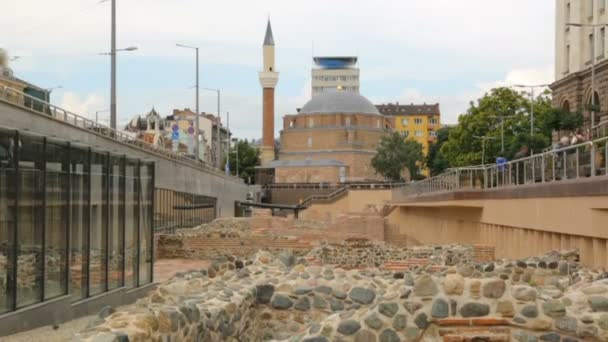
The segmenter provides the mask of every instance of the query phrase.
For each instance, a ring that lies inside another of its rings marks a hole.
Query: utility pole
[[[110,126],[112,129],[116,129],[117,114],[116,93],[116,0],[111,0],[111,47],[110,51],[111,59],[111,84],[110,117]]]
[[[199,49],[198,47],[180,44],[176,44],[177,47],[187,48],[195,50],[195,74],[196,72],[195,78],[196,82],[195,89],[196,87],[195,96],[195,114],[194,118],[195,124],[195,147],[194,145],[195,160],[198,162],[200,158],[199,139],[200,132],[199,127],[199,117],[200,113],[199,108]]]
[[[496,139],[495,137],[485,136],[476,136],[475,134],[474,138],[483,140],[482,141],[482,165],[485,165],[485,146],[486,140]]]

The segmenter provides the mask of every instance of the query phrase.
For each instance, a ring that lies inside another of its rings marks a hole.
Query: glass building
[[[93,148],[25,132],[0,128],[0,319],[16,310],[38,307],[34,304],[61,298],[68,300],[74,305],[120,288],[137,288],[153,282],[153,267],[154,163],[98,150]]]

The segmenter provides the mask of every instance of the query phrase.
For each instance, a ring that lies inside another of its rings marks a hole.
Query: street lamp
[[[501,119],[501,153],[504,158],[504,150],[505,152],[504,143],[504,119],[507,118],[512,117],[515,115],[511,115],[505,116],[501,114],[502,115],[490,115],[490,117],[499,118]]]
[[[46,91],[45,98],[46,96],[45,101],[48,103],[50,103],[50,94],[53,90],[57,89],[61,89],[64,87],[60,85],[58,86],[56,86],[45,89]]]
[[[202,87],[204,88],[200,88],[207,91],[212,91],[217,93],[217,139],[216,156],[215,165],[219,170],[220,166],[221,148],[220,129],[220,90],[218,89]]]
[[[513,87],[522,88],[529,88],[531,97],[530,100],[530,132],[531,138],[532,138],[534,130],[534,89],[537,88],[542,88],[547,87],[551,84],[526,85],[518,84],[517,85],[513,85]]]
[[[105,110],[100,110],[95,112],[95,121],[97,125],[98,123],[98,114],[100,113],[104,113],[109,111],[109,109],[103,109]]]
[[[115,0],[112,0],[112,9],[113,13],[112,18],[112,35],[111,48],[110,52],[99,53],[99,55],[111,55],[111,82],[110,115],[110,126],[112,129],[116,129],[116,118],[117,114],[116,95],[116,53],[123,51],[133,51],[138,50],[138,47],[132,46],[126,48],[120,49],[116,49],[115,42]]]
[[[177,48],[178,47],[186,48],[195,50],[195,55],[196,73],[195,77],[196,81],[195,89],[196,87],[195,102],[195,150],[196,160],[198,161],[200,157],[199,144],[200,146],[199,140],[199,136],[200,132],[199,127],[199,112],[200,114],[199,107],[199,48],[197,47],[181,44],[176,44]]]
[[[232,141],[235,145],[236,153],[236,159],[235,157],[236,165],[236,173],[237,179],[239,176],[239,143],[238,138],[233,138]]]
[[[595,30],[598,27],[604,27],[608,26],[608,24],[593,24],[571,23],[566,23],[565,26],[580,27],[588,27],[592,29],[591,55],[591,102],[592,106],[591,111],[591,119],[590,130],[589,134],[592,134],[591,129],[593,129],[595,125],[595,62],[596,56],[595,48],[596,50],[595,43],[596,39]]]
[[[497,137],[484,136],[480,136],[474,135],[473,137],[477,139],[481,139],[482,141],[482,165],[485,165],[485,144],[487,140],[497,139],[495,138]]]

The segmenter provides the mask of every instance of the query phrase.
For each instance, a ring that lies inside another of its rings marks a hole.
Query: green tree
[[[552,110],[550,97],[548,93],[544,93],[533,99],[534,113],[534,133],[530,134],[531,124],[530,115],[531,103],[526,93],[521,93],[509,88],[494,88],[475,103],[471,101],[470,108],[460,116],[458,125],[449,131],[449,138],[439,149],[451,167],[477,165],[483,162],[494,162],[496,157],[501,156],[511,159],[520,149],[524,144],[534,151],[539,151],[550,145],[552,129],[548,119]],[[485,161],[482,161],[482,141],[479,137],[483,136],[491,138],[486,140],[485,153]],[[501,125],[504,130],[504,151],[502,151],[501,136]]]
[[[423,150],[423,146],[419,143],[412,139],[405,139],[399,132],[395,132],[386,135],[382,138],[376,154],[371,163],[377,173],[393,181],[398,181],[402,179],[401,175],[404,168],[407,168],[410,172],[412,179],[419,179],[421,176],[420,169],[424,162]]]
[[[449,163],[441,151],[443,144],[448,141],[450,130],[454,128],[445,126],[437,130],[437,139],[434,143],[430,144],[428,154],[426,158],[426,165],[430,171],[431,176],[437,175],[441,173],[450,167]]]
[[[251,182],[250,184],[255,183],[255,167],[260,165],[260,151],[257,147],[253,146],[246,140],[239,140],[234,148],[232,148],[229,155],[230,167],[230,172],[234,175],[236,175],[237,158],[237,151],[236,147],[238,146],[238,165],[240,177],[246,182]]]

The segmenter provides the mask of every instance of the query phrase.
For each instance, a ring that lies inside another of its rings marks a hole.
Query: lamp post
[[[529,88],[530,90],[530,133],[531,137],[533,136],[534,128],[534,89],[537,88],[543,88],[549,86],[550,84],[527,85],[526,85],[518,84],[517,85],[513,85],[514,87],[521,88]]]
[[[200,146],[199,140],[199,136],[200,132],[199,127],[199,113],[200,115],[199,106],[199,48],[197,47],[180,44],[176,44],[177,48],[178,47],[186,48],[195,50],[196,68],[196,80],[195,109],[196,113],[195,114],[195,150],[196,160],[198,161],[200,157],[199,144]]]
[[[237,138],[233,138],[232,141],[235,145],[236,155],[235,161],[236,173],[237,179],[239,176],[239,143]]]
[[[504,150],[505,152],[504,143],[504,122],[505,118],[513,117],[515,115],[511,115],[505,116],[501,114],[502,115],[490,115],[490,117],[499,118],[500,118],[501,122],[501,155],[502,153],[504,158]]]
[[[482,165],[485,165],[485,144],[487,140],[497,139],[495,138],[497,137],[483,136],[478,136],[474,135],[473,137],[477,139],[481,139],[482,141]]]
[[[112,0],[112,33],[111,48],[110,52],[100,53],[100,55],[111,55],[111,85],[110,108],[110,126],[112,129],[116,129],[116,119],[117,115],[116,94],[116,53],[123,51],[133,51],[138,50],[138,47],[132,46],[122,49],[116,49],[115,38],[115,0]]]
[[[590,131],[594,128],[595,124],[595,70],[596,50],[595,43],[596,39],[595,30],[598,27],[604,27],[608,26],[608,24],[593,24],[571,23],[566,23],[565,26],[580,27],[588,27],[592,29],[591,54],[590,59],[591,57],[591,102],[592,106],[591,111],[591,116]],[[591,132],[588,133],[592,134]]]
[[[99,110],[95,112],[95,121],[97,125],[98,123],[98,114],[100,113],[104,113],[110,111],[107,109],[103,109],[105,110]]]
[[[60,85],[58,86],[56,86],[45,89],[46,93],[45,96],[45,101],[48,103],[50,103],[50,94],[53,90],[57,89],[61,89],[64,87]]]
[[[203,87],[201,89],[209,91],[212,91],[217,93],[217,138],[216,157],[215,164],[216,168],[220,169],[221,144],[220,131],[220,90],[218,89],[211,88],[207,88]]]

